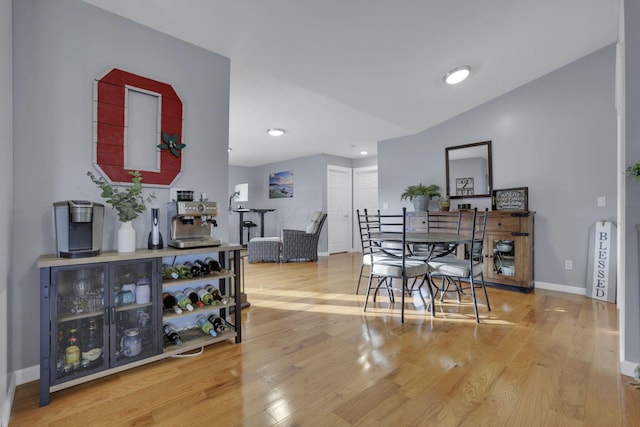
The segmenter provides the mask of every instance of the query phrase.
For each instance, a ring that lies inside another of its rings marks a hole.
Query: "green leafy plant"
[[[433,185],[426,186],[420,182],[418,185],[411,185],[405,188],[401,196],[401,200],[409,199],[409,201],[413,201],[415,197],[419,196],[423,196],[432,197],[441,195],[439,191],[439,186]]]
[[[126,222],[134,220],[142,213],[146,210],[145,201],[150,202],[156,197],[154,193],[150,194],[146,199],[142,194],[142,179],[140,171],[130,171],[129,174],[132,175],[132,185],[124,191],[120,191],[117,187],[106,182],[102,177],[98,178],[90,171],[87,174],[95,185],[101,189],[101,197],[117,211],[118,217],[121,222]]]
[[[631,176],[640,181],[640,163],[635,163],[635,164],[631,166],[626,169],[626,173]]]

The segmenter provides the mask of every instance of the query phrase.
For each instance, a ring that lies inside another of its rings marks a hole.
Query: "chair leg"
[[[483,274],[481,272],[481,275],[480,275],[482,287],[484,291],[486,303],[487,303],[488,311],[491,311],[491,308],[489,300],[487,291],[484,280]]]
[[[356,291],[355,293],[358,294],[359,290],[360,283],[363,276],[364,264],[361,264],[360,272],[357,284]]]
[[[364,304],[363,311],[366,312],[367,303],[368,301],[371,289],[372,281],[372,275],[369,276],[369,277],[367,290]]]
[[[472,298],[473,300],[476,323],[480,323],[476,296],[474,278],[473,279],[473,274],[471,274],[470,281],[470,285],[472,293]]]

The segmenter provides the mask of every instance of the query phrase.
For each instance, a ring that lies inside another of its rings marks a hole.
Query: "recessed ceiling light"
[[[451,85],[457,84],[465,80],[469,76],[471,68],[468,66],[461,66],[453,69],[446,73],[443,77],[444,82]]]
[[[364,156],[368,154],[368,152],[366,151],[361,151],[360,154]]]
[[[285,132],[285,130],[276,128],[272,128],[267,130],[267,133],[272,136],[280,136],[284,134]]]

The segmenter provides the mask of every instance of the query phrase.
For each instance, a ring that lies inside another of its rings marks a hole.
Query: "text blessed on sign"
[[[611,221],[598,221],[590,234],[589,269],[590,273],[587,279],[587,295],[593,298],[610,302],[616,302],[616,281],[615,258],[615,228]]]

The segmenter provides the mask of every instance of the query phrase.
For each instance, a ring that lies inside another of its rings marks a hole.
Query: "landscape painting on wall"
[[[285,171],[283,172],[271,173],[269,177],[269,198],[289,198],[293,197],[293,172],[289,171]]]

